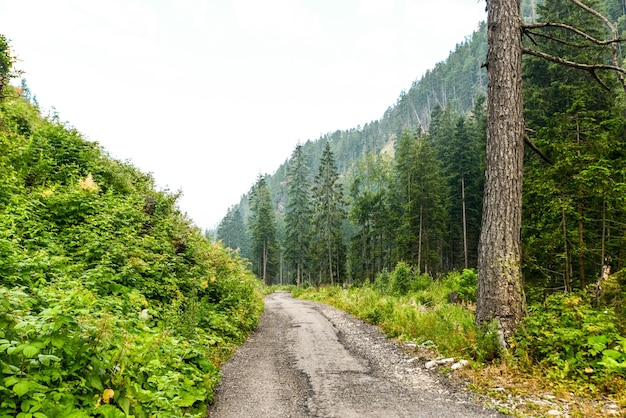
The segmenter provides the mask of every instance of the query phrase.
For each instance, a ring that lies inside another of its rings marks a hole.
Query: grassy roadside
[[[543,304],[530,307],[530,314],[513,342],[509,353],[502,353],[497,346],[495,332],[477,329],[474,324],[475,275],[472,271],[454,273],[437,280],[424,276],[415,277],[394,271],[385,277],[378,277],[376,282],[358,287],[291,288],[292,294],[297,297],[329,304],[380,327],[390,337],[395,339],[420,358],[429,359],[444,357],[470,360],[470,366],[452,372],[448,364],[440,367],[439,371],[466,385],[476,393],[484,395],[488,405],[515,416],[556,416],[587,417],[626,416],[626,388],[623,358],[624,340],[618,332],[618,320],[609,308],[600,311],[593,309],[584,294],[561,295],[550,298]]]

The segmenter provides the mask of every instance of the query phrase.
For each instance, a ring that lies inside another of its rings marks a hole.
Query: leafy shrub
[[[374,284],[374,288],[384,293],[390,291],[390,286],[391,276],[387,270],[383,268],[383,270],[375,276]]]
[[[430,276],[426,274],[422,274],[415,277],[412,283],[411,287],[411,291],[416,292],[423,291],[427,289],[432,285],[433,281],[433,280]]]
[[[155,191],[152,178],[129,165],[112,160],[94,144],[85,142],[77,131],[54,120],[42,119],[33,108],[17,99],[0,101],[0,121],[19,121],[15,123],[0,123],[0,293],[0,417],[100,417],[203,416],[219,376],[218,368],[256,325],[263,308],[259,282],[248,272],[246,262],[218,244],[212,244],[176,209],[176,195]]]
[[[512,345],[516,355],[529,366],[537,364],[545,368],[549,376],[560,378],[566,377],[603,384],[610,375],[615,374],[626,376],[626,345],[624,337],[620,336],[617,330],[615,316],[610,308],[599,310],[593,308],[589,294],[580,292],[576,293],[551,295],[543,304],[531,306],[529,315],[524,319]]]
[[[477,275],[475,270],[471,269],[464,269],[460,275],[460,279],[458,293],[460,300],[466,302],[476,302],[477,282]]]
[[[401,261],[395,267],[391,274],[390,279],[390,285],[389,285],[391,292],[398,294],[406,294],[411,287],[412,281],[412,268],[408,263]]]

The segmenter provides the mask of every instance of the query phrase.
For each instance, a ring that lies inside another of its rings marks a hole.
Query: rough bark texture
[[[524,130],[521,67],[522,58],[520,0],[487,0],[488,12],[488,54],[487,61],[488,75],[486,167],[482,227],[479,246],[478,263],[478,288],[476,318],[478,325],[494,319],[498,323],[501,343],[506,347],[506,342],[525,313],[525,300],[522,283],[521,264],[521,237],[523,144]]]

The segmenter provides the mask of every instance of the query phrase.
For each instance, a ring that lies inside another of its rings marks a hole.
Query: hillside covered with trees
[[[334,271],[347,271],[339,281],[359,283],[403,260],[430,274],[476,266],[476,250],[481,220],[486,116],[484,96],[486,82],[484,64],[487,46],[485,24],[456,48],[448,58],[415,82],[380,119],[348,131],[337,131],[297,146],[291,157],[274,174],[261,176],[274,209],[272,222],[276,238],[272,248],[270,282],[294,283],[299,275],[293,253],[289,238],[295,234],[286,221],[295,213],[305,213],[318,233],[320,225],[313,222],[321,203],[316,200],[314,179],[323,171],[323,155],[334,170],[342,204],[336,208],[342,238],[336,245],[345,247]],[[524,60],[524,89],[529,145],[525,153],[524,208],[524,264],[527,280],[547,288],[572,288],[572,283],[583,289],[589,282],[586,277],[599,277],[605,264],[615,273],[624,267],[623,215],[617,201],[622,195],[623,92],[609,74],[602,74],[599,83],[592,74],[529,56]],[[251,219],[258,222],[254,209],[255,194],[251,192],[229,210],[216,232],[219,239],[255,262]],[[536,2],[524,2],[522,10],[526,20],[568,16],[564,22],[591,33],[600,31],[595,20],[565,1],[542,6]],[[620,1],[592,2],[621,27],[624,23],[624,11]],[[548,52],[574,57],[576,47],[548,41],[545,47]],[[606,45],[583,53],[610,61],[610,49]],[[335,281],[336,277],[321,277],[311,270],[310,283]],[[330,237],[307,236],[313,243]]]
[[[248,271],[247,263],[219,244],[211,243],[177,210],[177,194],[156,190],[153,178],[130,165],[110,158],[96,143],[86,141],[78,131],[54,115],[43,116],[25,85],[14,89],[7,81],[17,74],[12,68],[14,61],[6,39],[0,36],[0,289],[0,417],[46,417],[203,416],[219,377],[219,367],[255,327],[263,307],[256,278]]]
[[[342,307],[355,302],[354,311],[377,323],[395,314],[389,294],[404,295],[399,310],[422,302],[424,288],[453,272],[478,267],[480,233],[517,219],[520,238],[512,227],[511,241],[521,241],[517,259],[500,258],[503,268],[523,272],[523,281],[516,290],[519,306],[514,322],[521,335],[505,335],[518,350],[519,362],[544,369],[547,375],[571,378],[594,389],[622,392],[626,361],[625,322],[626,215],[624,208],[626,117],[624,57],[620,46],[626,26],[626,6],[619,0],[590,1],[565,0],[550,2],[522,2],[524,43],[520,46],[520,74],[508,77],[521,80],[519,137],[514,138],[519,173],[497,166],[491,178],[505,180],[513,173],[520,193],[514,209],[520,213],[494,212],[485,228],[483,194],[487,164],[506,160],[503,148],[486,145],[489,122],[484,96],[485,78],[486,29],[484,25],[402,95],[381,119],[351,130],[332,133],[297,146],[290,159],[271,176],[261,176],[255,187],[264,187],[265,201],[275,209],[266,223],[258,210],[258,194],[250,194],[230,209],[216,235],[250,258],[268,283],[352,286],[349,292],[330,294]],[[456,282],[448,288],[452,300],[473,286]],[[264,224],[273,238],[259,251],[259,226]],[[482,256],[501,243],[488,242]],[[517,311],[499,299],[503,312]],[[417,315],[409,307],[397,315]],[[506,282],[494,280],[495,286],[507,286]],[[505,122],[510,113],[499,115]]]

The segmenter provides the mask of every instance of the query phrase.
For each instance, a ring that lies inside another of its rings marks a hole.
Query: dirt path
[[[211,418],[226,417],[230,418],[331,417],[351,418],[378,417],[498,417],[497,412],[486,410],[470,400],[469,395],[464,391],[442,383],[436,376],[424,370],[375,328],[329,306],[293,299],[286,293],[278,292],[265,298],[266,309],[255,332],[222,369],[223,376],[208,414]]]

